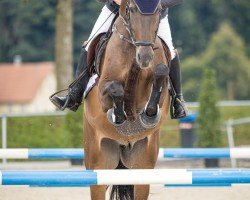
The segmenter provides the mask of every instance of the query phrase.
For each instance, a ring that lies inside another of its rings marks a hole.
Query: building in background
[[[54,105],[49,101],[49,97],[52,93],[56,91],[56,84],[55,67],[53,62],[24,63],[20,62],[22,61],[18,59],[13,63],[0,63],[0,114],[21,113],[47,112],[51,112],[55,110]]]

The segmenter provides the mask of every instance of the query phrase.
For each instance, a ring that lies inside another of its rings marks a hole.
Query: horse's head
[[[123,20],[125,26],[128,31],[130,36],[130,40],[131,40],[134,46],[136,46],[136,58],[137,62],[141,68],[147,68],[153,59],[154,55],[154,51],[153,50],[157,34],[157,32],[160,20],[161,7],[160,0],[122,0],[120,10],[120,16]]]

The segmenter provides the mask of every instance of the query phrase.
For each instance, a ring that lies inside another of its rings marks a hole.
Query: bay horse
[[[87,169],[154,169],[157,160],[159,147],[159,134],[160,126],[165,119],[169,109],[168,74],[169,74],[170,52],[165,53],[161,40],[156,36],[160,20],[161,6],[159,0],[154,12],[150,14],[142,14],[134,0],[122,0],[119,12],[119,16],[114,24],[113,33],[108,43],[101,62],[99,82],[88,95],[84,104],[84,137],[85,165]],[[148,185],[130,185],[124,186],[112,186],[110,199],[127,199],[144,200],[148,199],[150,186]],[[91,200],[105,200],[105,195],[107,186],[103,185],[99,186],[90,186]]]

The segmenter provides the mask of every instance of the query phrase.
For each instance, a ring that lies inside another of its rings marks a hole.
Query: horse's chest
[[[128,73],[124,89],[125,93],[124,102],[124,109],[127,115],[128,122],[129,120],[131,124],[130,126],[136,127],[135,126],[136,122],[136,118],[138,114],[137,112],[137,108],[140,103],[144,101],[143,97],[139,94],[142,93],[140,92],[147,93],[148,88],[147,87],[148,84],[140,84],[143,82],[149,82],[150,76],[151,73],[146,71],[142,71],[138,66],[135,62],[134,65]]]
[[[117,126],[116,124],[115,128],[116,130],[119,134],[127,136],[135,135],[143,132],[147,130],[148,130],[148,129],[144,127],[140,119],[139,115],[137,115],[135,119],[136,120],[131,121],[127,120],[122,124]],[[112,116],[108,114],[107,116],[110,118],[112,117]],[[108,120],[112,121],[112,119],[110,119]]]

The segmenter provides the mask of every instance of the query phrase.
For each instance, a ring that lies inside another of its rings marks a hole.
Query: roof
[[[54,62],[39,62],[37,63],[22,63],[18,64],[8,63],[0,63],[0,104],[9,103],[27,103],[31,101],[35,96],[38,90],[41,86],[46,77],[51,73],[53,73],[54,67]]]

